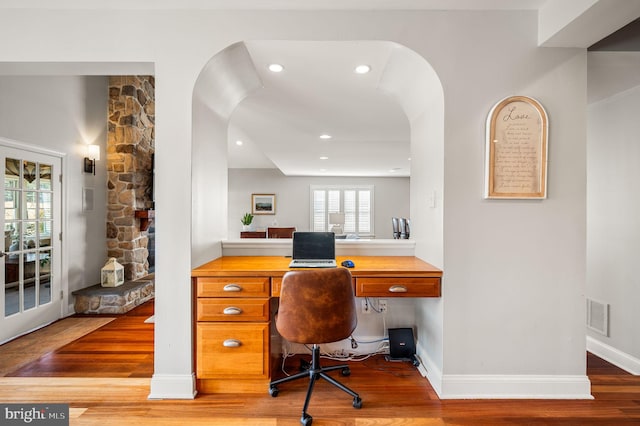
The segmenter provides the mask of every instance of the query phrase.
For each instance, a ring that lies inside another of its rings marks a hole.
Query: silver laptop
[[[335,236],[333,232],[293,232],[293,243],[292,260],[289,265],[290,268],[325,268],[336,267],[335,252]]]

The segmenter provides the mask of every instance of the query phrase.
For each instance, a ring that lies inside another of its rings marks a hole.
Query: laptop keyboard
[[[306,260],[299,259],[295,260],[292,260],[289,265],[290,268],[329,268],[337,266],[335,260],[312,260],[314,259]]]

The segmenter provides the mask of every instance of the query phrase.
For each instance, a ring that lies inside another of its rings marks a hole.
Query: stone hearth
[[[74,292],[75,300],[74,308],[76,313],[85,314],[123,314],[140,305],[154,298],[154,275],[149,276],[133,281],[128,281],[117,287],[103,287],[99,284],[94,285]]]

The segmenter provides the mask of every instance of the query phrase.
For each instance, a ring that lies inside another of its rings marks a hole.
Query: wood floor
[[[13,377],[0,377],[0,403],[23,402],[70,403],[71,425],[212,425],[289,426],[298,425],[306,387],[305,381],[282,385],[277,399],[265,394],[233,394],[199,395],[193,400],[148,401],[150,378],[153,372],[153,326],[143,321],[152,314],[153,306],[152,302],[120,317],[98,330],[10,374]],[[358,392],[363,400],[363,409],[352,409],[350,397],[324,382],[317,384],[309,409],[314,425],[348,426],[519,425],[640,425],[640,377],[631,375],[590,354],[586,360],[595,400],[454,400],[440,401],[426,379],[422,378],[410,364],[389,363],[379,358],[353,364],[351,377],[336,377]]]
[[[154,327],[153,323],[145,323],[146,319],[153,315],[154,301],[150,301],[122,315],[117,315],[115,320],[93,332],[5,376],[44,377],[138,377],[150,378],[153,373]]]

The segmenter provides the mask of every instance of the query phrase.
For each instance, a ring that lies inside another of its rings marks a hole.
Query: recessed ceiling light
[[[368,65],[362,64],[364,65],[358,65],[354,70],[355,73],[360,74],[365,74],[371,71],[371,67]]]
[[[284,66],[280,64],[275,63],[269,65],[268,68],[270,71],[278,73],[283,71],[284,70]]]
[[[239,140],[238,140],[235,142],[237,146],[241,146],[243,145],[243,141]]]
[[[327,156],[322,156],[318,158],[321,160],[327,160],[330,158]]]
[[[331,139],[332,137],[331,135],[327,134],[323,134],[319,136],[321,140],[322,139]]]

